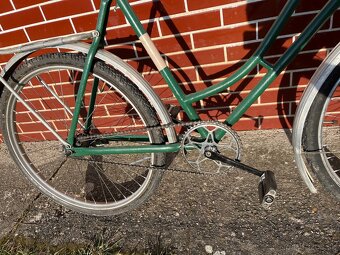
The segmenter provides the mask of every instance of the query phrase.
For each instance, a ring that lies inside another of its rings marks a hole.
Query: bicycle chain
[[[194,126],[200,124],[221,124],[221,122],[215,121],[192,121],[190,122],[170,123],[151,127],[147,127],[122,131],[114,132],[110,134],[100,135],[102,134],[81,136],[77,137],[77,141],[82,142],[86,142],[90,140],[103,139],[108,135],[114,135],[116,136],[121,135],[125,135],[137,132],[141,132],[159,130],[178,127],[185,127]],[[136,165],[132,165],[127,163],[115,162],[110,161],[105,163],[116,165],[125,166],[139,168],[144,168],[150,170],[150,169],[165,172],[177,172],[190,174],[203,175],[213,175],[211,176],[219,175],[223,175],[227,173],[222,172],[216,173],[212,173],[193,171],[182,169],[173,168],[165,167],[150,166]],[[86,161],[91,162],[91,160],[80,159]]]

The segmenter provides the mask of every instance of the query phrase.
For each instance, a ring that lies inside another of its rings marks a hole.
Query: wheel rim
[[[325,166],[328,173],[337,185],[340,187],[340,122],[340,89],[339,82],[340,84],[340,79],[338,79],[337,84],[333,89],[330,94],[331,96],[327,98],[322,112],[323,120],[320,124],[319,129],[319,140],[320,148],[322,148],[321,158]]]
[[[45,193],[64,205],[76,206],[79,210],[103,211],[121,208],[136,200],[144,193],[150,182],[154,173],[146,168],[154,161],[154,155],[136,155],[128,156],[127,162],[122,161],[124,156],[107,155],[103,156],[75,158],[65,156],[59,143],[53,140],[47,130],[39,134],[35,132],[24,134],[23,130],[28,122],[33,120],[32,115],[24,116],[18,113],[21,107],[13,96],[9,100],[9,106],[6,114],[9,118],[7,125],[10,143],[22,169],[26,169],[25,174]],[[66,92],[66,86],[70,85],[72,90],[78,82],[77,77],[81,77],[81,69],[68,66],[41,67],[33,73],[21,79],[20,84],[25,84],[30,81],[26,88],[21,90],[21,96],[25,99],[30,98],[32,106],[36,106],[39,97],[42,108],[41,113],[51,112],[49,118],[55,117],[58,103],[51,103],[45,89],[37,83],[37,75],[45,81],[66,102],[72,99]],[[108,100],[115,102],[116,110],[121,111],[123,107],[129,111],[116,119],[112,125],[125,126],[139,126],[146,121],[139,118],[141,114],[132,103],[116,93],[111,93],[110,98],[106,97],[100,98],[101,102]],[[62,124],[58,122],[51,123],[64,138],[67,134],[61,125],[68,126],[70,115]],[[100,89],[108,88],[108,84],[117,91],[117,87],[102,78],[102,84],[98,84]],[[94,132],[101,132],[99,128],[104,118],[94,119]],[[37,100],[32,100],[30,87],[39,86],[39,95],[35,95]],[[131,170],[126,169],[127,165],[137,165],[145,165],[145,168],[135,168]],[[64,118],[69,114],[63,105],[63,112],[61,113]],[[115,111],[115,107],[110,108],[107,104],[104,111]],[[126,163],[117,169],[117,165],[111,162]],[[69,76],[69,84],[64,79],[65,74]],[[93,114],[98,114],[101,109],[97,108]],[[41,136],[49,141],[40,142]],[[109,132],[108,127],[103,124],[103,129]],[[108,146],[103,143],[99,146]],[[61,176],[67,176],[66,180]],[[116,106],[122,104],[121,108]],[[72,72],[67,70],[72,68]],[[146,134],[152,139],[150,134]],[[112,171],[113,167],[117,171]]]

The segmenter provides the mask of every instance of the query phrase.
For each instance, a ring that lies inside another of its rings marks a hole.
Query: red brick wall
[[[246,1],[238,0],[211,0],[207,1],[189,0],[162,0],[158,1],[144,0],[130,0],[134,9],[181,84],[188,91],[196,91],[220,81],[235,71],[255,50],[286,1],[280,0],[252,0]],[[40,39],[86,31],[94,30],[100,0],[48,0],[1,0],[0,11],[0,47],[19,44]],[[287,128],[291,127],[296,105],[310,77],[327,53],[338,43],[340,36],[340,11],[337,11],[299,56],[247,112],[235,128],[245,130],[250,129]],[[148,57],[120,11],[115,12],[112,8],[108,31],[106,39],[109,45],[107,49],[121,57],[141,72],[152,85],[165,102],[174,103],[174,98]],[[216,119],[225,118],[238,102],[244,98],[263,75],[263,70],[255,70],[251,75],[231,88],[229,92],[201,101],[196,105],[203,119],[211,118]],[[302,0],[295,14],[275,44],[267,55],[267,60],[273,62],[297,37],[300,30],[307,24],[326,2],[322,0],[314,1]],[[0,63],[4,64],[11,56],[0,56]]]

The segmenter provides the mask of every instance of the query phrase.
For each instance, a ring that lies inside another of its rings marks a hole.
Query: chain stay
[[[98,139],[105,139],[106,136],[116,136],[125,135],[138,132],[145,132],[170,128],[181,127],[185,127],[194,126],[200,124],[222,124],[217,121],[192,121],[190,122],[171,123],[152,127],[147,127],[135,129],[132,129],[124,131],[114,132],[109,134],[105,134],[80,136],[76,138],[76,141],[81,143]],[[178,172],[182,173],[191,174],[210,176],[223,175],[227,173],[222,171],[218,173],[203,172],[193,171],[182,169],[163,167],[152,166],[136,165],[132,165],[127,163],[115,162],[111,161],[109,162],[105,162],[113,165],[128,166],[128,167],[143,168],[151,170],[155,170],[165,172]],[[82,159],[78,158],[76,159],[90,162],[94,160]]]

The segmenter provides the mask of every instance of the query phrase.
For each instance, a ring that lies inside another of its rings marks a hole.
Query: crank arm
[[[264,171],[261,171],[250,166],[244,164],[237,160],[234,160],[224,156],[218,153],[211,150],[206,150],[205,152],[205,156],[210,159],[219,161],[238,168],[247,172],[255,175],[261,177],[264,173]]]
[[[236,160],[233,160],[209,149],[205,151],[205,156],[210,159],[219,161],[238,168],[247,172],[255,175],[260,177],[260,180],[258,188],[260,203],[264,208],[268,209],[275,199],[277,186],[274,174],[272,171],[261,171],[250,166],[244,164]]]

